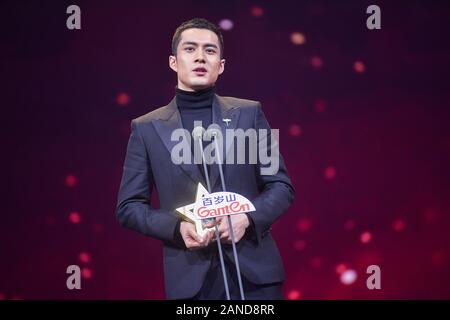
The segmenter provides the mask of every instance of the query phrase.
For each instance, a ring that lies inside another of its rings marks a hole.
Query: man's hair
[[[220,52],[220,56],[222,60],[224,53],[224,44],[223,37],[218,26],[205,19],[201,18],[195,18],[188,21],[183,22],[176,30],[173,36],[172,41],[172,55],[176,56],[178,46],[181,39],[181,35],[183,31],[193,28],[204,29],[210,30],[216,34],[219,40]]]

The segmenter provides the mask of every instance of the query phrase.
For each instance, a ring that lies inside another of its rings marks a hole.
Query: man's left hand
[[[239,242],[245,234],[246,229],[250,224],[248,216],[244,213],[242,214],[236,214],[230,216],[232,223],[235,243]],[[219,231],[221,242],[224,243],[231,244],[232,242],[230,233],[228,227],[228,218],[224,217],[220,223],[219,227]],[[215,240],[215,238],[212,239]]]

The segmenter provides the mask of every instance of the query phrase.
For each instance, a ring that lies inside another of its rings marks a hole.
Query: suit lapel
[[[172,141],[171,138],[172,132],[177,129],[183,129],[181,118],[180,114],[177,107],[175,98],[171,99],[173,100],[165,107],[167,108],[163,114],[160,119],[154,122],[155,128],[158,134],[162,140],[165,146],[170,154],[175,145],[179,143],[179,141]],[[203,180],[197,165],[193,163],[193,157],[192,160],[192,164],[181,163],[180,166],[187,175],[196,183]],[[192,156],[190,147],[189,149],[190,156]],[[192,140],[190,136],[188,136],[187,139]]]

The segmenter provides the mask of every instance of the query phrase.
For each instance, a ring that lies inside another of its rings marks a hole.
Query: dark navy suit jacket
[[[194,202],[198,182],[204,181],[197,164],[174,164],[171,160],[171,150],[179,141],[171,141],[171,135],[174,129],[183,128],[175,97],[169,104],[131,121],[131,133],[128,144],[120,187],[116,212],[119,224],[143,234],[163,241],[164,273],[166,294],[168,299],[181,299],[193,297],[202,286],[211,262],[211,252],[208,248],[197,250],[188,250],[173,237],[179,218],[174,209]],[[241,274],[254,284],[265,284],[283,281],[285,276],[282,261],[275,243],[270,233],[271,226],[287,209],[294,199],[294,191],[283,160],[280,154],[278,173],[271,175],[261,175],[259,156],[256,164],[224,164],[224,174],[227,190],[241,194],[251,200],[257,210],[250,213],[254,228],[254,237],[244,237],[237,244]],[[225,138],[225,129],[270,129],[259,102],[215,95],[212,107],[213,122],[220,126]],[[213,192],[222,191],[218,168],[216,164],[211,166],[210,178]],[[160,208],[155,208],[150,201],[153,187],[156,187],[160,202]],[[224,253],[234,262],[231,245],[223,245]],[[223,119],[225,118],[231,119],[227,127]],[[223,152],[227,149],[224,142]],[[221,154],[224,160],[225,153]]]

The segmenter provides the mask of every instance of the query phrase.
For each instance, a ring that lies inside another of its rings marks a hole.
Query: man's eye
[[[192,47],[188,47],[184,49],[187,51],[191,51],[194,49]]]
[[[207,49],[207,52],[210,53],[215,53],[215,50],[213,49]]]

